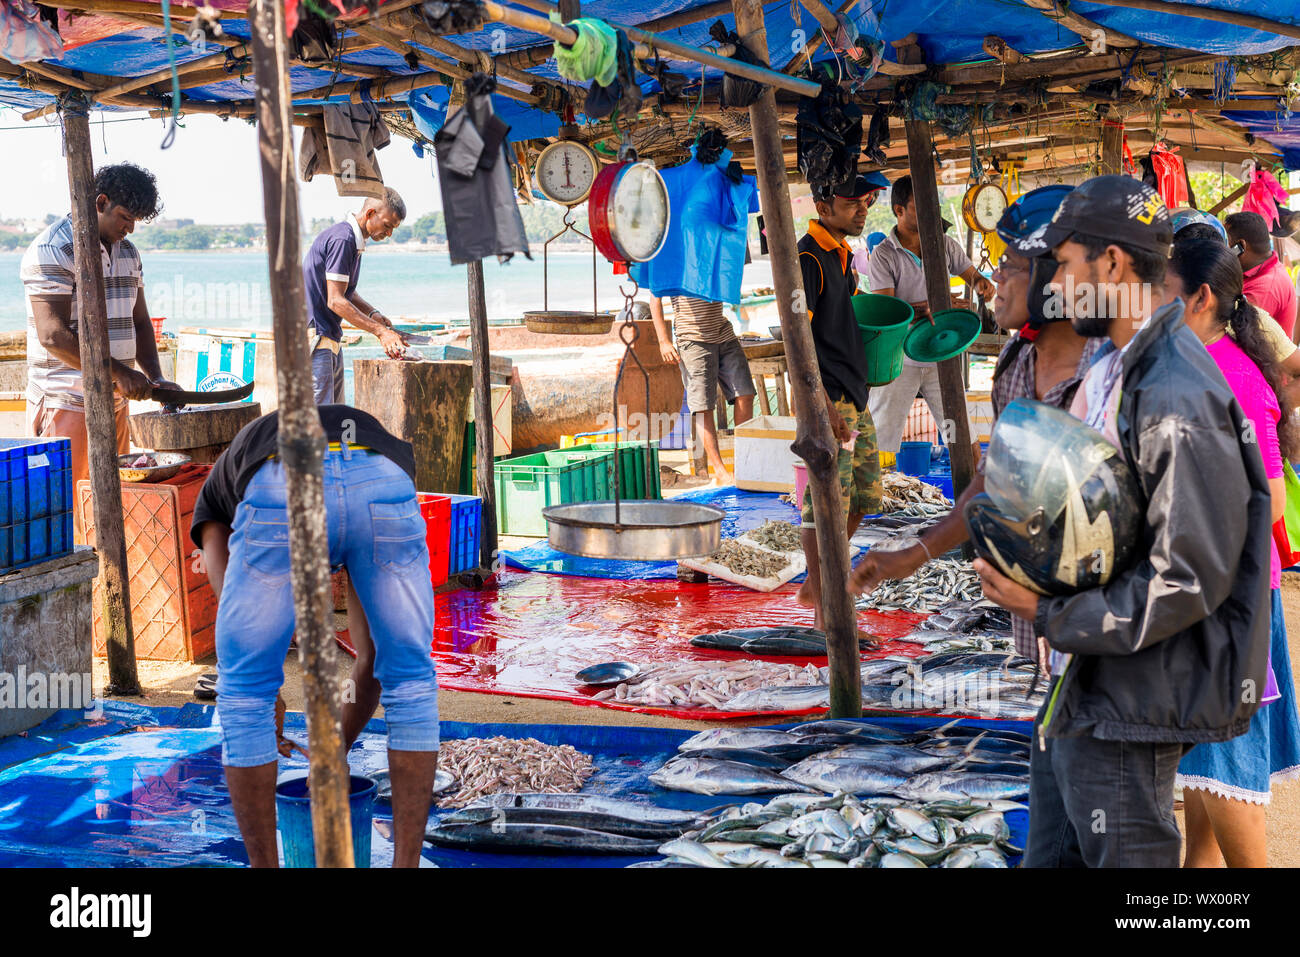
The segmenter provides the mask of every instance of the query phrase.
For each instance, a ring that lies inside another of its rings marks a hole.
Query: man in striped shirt
[[[37,236],[23,257],[20,272],[27,298],[27,432],[34,437],[68,437],[71,443],[72,482],[89,477],[86,426],[79,340],[79,322],[71,216],[62,217]],[[160,210],[154,176],[138,166],[127,163],[100,168],[95,177],[97,225],[104,285],[112,379],[116,394],[116,440],[119,453],[129,451],[128,399],[148,399],[155,384],[180,388],[162,378],[150,314],[144,297],[141,258],[128,237],[137,222],[152,220]]]
[[[731,324],[723,312],[723,304],[686,296],[672,296],[675,343],[667,331],[661,297],[651,298],[651,313],[663,361],[681,366],[686,389],[687,407],[694,417],[710,468],[717,485],[727,485],[733,482],[721,455],[713,412],[720,383],[727,400],[734,405],[734,423],[742,423],[752,418],[755,391],[747,360]]]

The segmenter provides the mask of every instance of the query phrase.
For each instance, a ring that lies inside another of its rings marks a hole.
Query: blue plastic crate
[[[481,541],[482,501],[480,497],[465,495],[446,495],[451,501],[448,574],[452,575],[478,567]]]
[[[72,501],[70,458],[70,441],[65,439],[0,438],[0,526],[13,526],[33,519],[71,513]]]
[[[934,469],[927,475],[922,478],[923,481],[940,489],[945,496],[950,500],[954,499],[953,490],[953,483],[951,472],[946,469]]]
[[[48,560],[70,552],[73,546],[72,514],[70,510],[54,516],[47,516],[0,527],[0,574]]]

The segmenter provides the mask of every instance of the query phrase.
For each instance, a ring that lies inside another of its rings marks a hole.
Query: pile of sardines
[[[667,842],[658,849],[664,859],[630,865],[634,867],[758,867],[1007,868],[1007,854],[1019,854],[1023,849],[1013,846],[1006,812],[1024,809],[1024,805],[1008,801],[934,801],[916,805],[890,797],[860,798],[841,793],[829,798],[798,794],[780,796],[763,805],[755,803],[726,808],[701,826]]]
[[[908,731],[861,722],[831,719],[802,724],[788,730],[762,728],[716,729],[701,732],[681,743],[678,753],[650,776],[650,782],[666,789],[712,795],[749,795],[777,793],[886,795],[917,802],[1023,799],[1028,794],[1030,737],[1017,731],[974,729],[954,722],[938,728]]]

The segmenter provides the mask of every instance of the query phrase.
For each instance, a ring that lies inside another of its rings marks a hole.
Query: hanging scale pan
[[[912,360],[925,363],[944,361],[959,355],[971,346],[979,336],[981,329],[981,321],[978,315],[968,310],[960,309],[949,309],[935,313],[929,321],[922,319],[909,331],[904,342],[904,352]]]
[[[548,542],[556,550],[585,557],[637,561],[665,561],[710,555],[720,546],[720,526],[725,514],[720,509],[696,503],[655,500],[629,500],[618,503],[618,515],[614,501],[578,503],[545,508],[542,513],[548,524]]]

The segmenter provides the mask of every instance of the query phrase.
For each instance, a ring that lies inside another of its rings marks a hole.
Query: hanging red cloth
[[[1273,540],[1277,548],[1282,569],[1289,568],[1300,562],[1300,553],[1292,551],[1285,525],[1285,519],[1279,519],[1272,527]]]
[[[1157,190],[1168,209],[1175,209],[1187,206],[1189,202],[1186,172],[1183,159],[1177,153],[1177,147],[1171,150],[1164,143],[1155,143],[1149,155],[1157,182]]]

